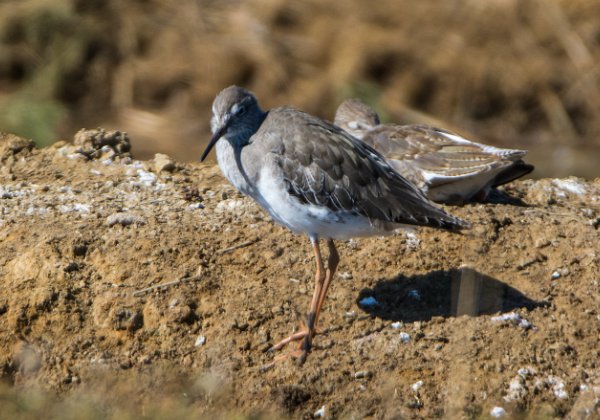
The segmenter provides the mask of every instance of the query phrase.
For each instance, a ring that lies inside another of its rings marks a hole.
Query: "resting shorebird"
[[[303,362],[310,350],[323,302],[339,261],[339,256],[333,240],[385,234],[405,225],[419,225],[455,231],[468,227],[467,223],[446,213],[428,200],[421,192],[390,167],[378,152],[330,123],[290,107],[282,107],[262,112],[254,95],[246,89],[232,86],[220,92],[213,102],[211,126],[213,135],[201,158],[202,162],[216,143],[217,161],[222,172],[239,191],[251,197],[265,209],[273,219],[296,233],[305,233],[310,239],[316,260],[316,281],[307,321],[301,330],[272,347],[276,351],[292,341],[301,340],[301,346],[293,355]],[[319,244],[321,238],[326,241],[329,252],[327,269],[324,265]]]
[[[389,124],[381,125],[377,113],[367,105],[356,99],[345,100],[338,108],[335,117],[335,124],[381,153],[392,167],[423,191],[431,200],[442,203],[459,204],[475,199],[481,201],[486,199],[493,188],[512,181],[531,172],[535,168],[521,159],[527,152],[523,150],[502,149],[469,141],[454,133],[442,129],[420,125],[403,125]]]

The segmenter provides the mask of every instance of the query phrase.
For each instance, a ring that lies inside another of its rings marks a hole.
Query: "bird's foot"
[[[304,329],[298,332],[293,334],[274,345],[269,349],[269,352],[272,352],[280,350],[285,346],[290,343],[294,341],[298,341],[309,337],[309,331],[305,326]],[[310,348],[310,343],[309,346]]]
[[[271,347],[268,351],[272,352],[280,350],[288,344],[294,341],[301,341],[300,346],[295,350],[284,355],[277,356],[273,362],[276,362],[290,357],[297,360],[300,365],[304,363],[312,346],[312,338],[316,333],[316,331],[311,331],[306,324],[302,323],[301,330],[280,341],[280,342]]]

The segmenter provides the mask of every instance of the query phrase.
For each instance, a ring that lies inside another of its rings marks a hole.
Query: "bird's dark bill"
[[[224,134],[227,128],[227,124],[225,124],[217,130],[212,137],[202,155],[200,159],[201,162],[203,162],[214,146],[217,142]]]

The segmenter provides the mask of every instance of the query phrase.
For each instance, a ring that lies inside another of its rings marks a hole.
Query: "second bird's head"
[[[334,123],[336,125],[355,137],[361,139],[371,130],[380,124],[380,120],[378,114],[369,106],[363,102],[357,99],[348,99],[341,104],[336,111]]]
[[[216,97],[213,103],[212,108],[211,130],[213,135],[202,155],[200,160],[203,161],[217,142],[224,137],[235,147],[242,147],[248,143],[249,139],[256,131],[264,118],[264,113],[260,108],[256,99],[253,93],[243,88],[236,86],[230,86],[221,91]]]

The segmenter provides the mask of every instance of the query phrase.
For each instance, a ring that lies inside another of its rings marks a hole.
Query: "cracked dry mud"
[[[501,414],[552,417],[592,418],[600,414],[600,283],[599,265],[600,179],[525,180],[508,186],[506,191],[525,205],[473,204],[448,210],[472,222],[473,230],[461,236],[427,229],[385,237],[340,242],[341,265],[327,299],[314,349],[302,369],[289,360],[264,369],[275,357],[264,350],[299,326],[312,292],[314,266],[307,239],[274,224],[256,204],[238,194],[213,165],[175,162],[162,154],[150,161],[134,161],[117,133],[92,132],[111,141],[82,136],[75,145],[61,142],[41,151],[16,136],[3,135],[0,142],[0,364],[2,379],[0,407],[6,415],[61,417],[71,413],[88,419],[134,413],[153,418],[243,414],[268,417],[478,418]]]

